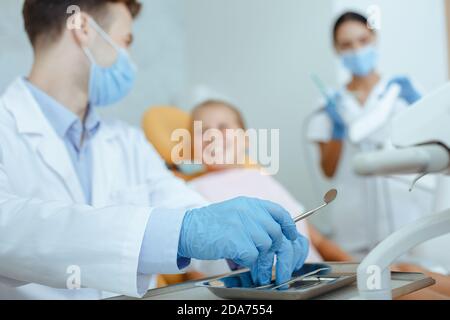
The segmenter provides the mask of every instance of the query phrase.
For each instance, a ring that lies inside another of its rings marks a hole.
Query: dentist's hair
[[[78,6],[83,11],[96,17],[100,17],[107,12],[107,5],[113,3],[121,3],[125,4],[134,18],[138,16],[141,10],[142,4],[137,0],[25,0],[22,12],[23,14],[25,29],[31,44],[35,47],[37,42],[42,38],[51,40],[56,39],[61,35],[66,25],[66,22],[69,16],[68,9],[72,6]]]

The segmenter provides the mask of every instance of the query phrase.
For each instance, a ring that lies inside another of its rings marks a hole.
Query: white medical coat
[[[140,297],[148,288],[152,277],[137,275],[138,260],[144,232],[148,222],[153,230],[151,250],[154,260],[154,273],[178,273],[177,254],[179,235],[185,209],[203,204],[203,199],[170,174],[157,154],[140,131],[118,122],[112,123],[104,122],[92,141],[93,157],[93,206],[84,205],[83,192],[63,142],[49,124],[21,78],[12,83],[0,100],[0,299],[97,299],[109,296],[108,292]],[[81,290],[67,290],[67,283],[73,271],[80,269]],[[166,211],[154,208],[177,209],[171,214],[161,214]]]

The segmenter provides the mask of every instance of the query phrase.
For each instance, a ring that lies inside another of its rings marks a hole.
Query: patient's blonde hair
[[[225,101],[219,100],[215,100],[211,99],[204,102],[198,105],[193,109],[192,114],[192,120],[194,121],[198,118],[198,114],[201,110],[210,109],[218,107],[221,107],[227,109],[231,111],[235,114],[240,129],[246,130],[246,125],[242,115],[240,111],[233,105],[232,104]]]

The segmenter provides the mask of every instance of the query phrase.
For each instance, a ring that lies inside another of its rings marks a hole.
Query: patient
[[[286,208],[291,214],[296,215],[303,211],[302,205],[292,197],[288,191],[272,177],[261,173],[257,166],[250,165],[248,160],[245,165],[220,165],[216,164],[206,165],[206,173],[190,182],[190,186],[196,190],[208,200],[212,202],[222,201],[239,196],[247,196],[266,199],[280,204]],[[224,132],[228,129],[245,129],[244,121],[239,111],[231,105],[225,102],[212,100],[201,104],[192,111],[192,121],[202,121],[203,130],[212,129],[218,129]],[[298,225],[299,232],[310,239],[310,251],[307,262],[318,262],[322,261],[347,262],[352,260],[351,256],[325,237],[315,228],[303,220]],[[438,281],[436,285],[405,297],[407,299],[450,299],[450,281],[449,277],[427,271],[418,267],[404,264],[396,266],[394,270],[405,272],[417,272],[424,273]],[[245,147],[239,150],[235,148],[235,152],[246,152]],[[209,145],[197,143],[204,150]],[[230,150],[222,150],[225,154]],[[201,137],[194,137],[194,139],[201,139]],[[223,143],[225,149],[227,143]]]
[[[217,164],[205,165],[208,173],[190,182],[190,186],[200,193],[209,201],[215,202],[242,196],[254,197],[269,200],[280,204],[288,210],[293,215],[297,215],[304,211],[303,206],[291,196],[289,192],[271,176],[263,174],[257,166],[247,164],[250,160],[245,164]],[[192,111],[192,121],[202,121],[203,130],[216,129],[223,131],[230,129],[241,129],[246,130],[242,116],[236,108],[225,102],[212,100],[201,104]],[[310,251],[307,262],[334,261],[338,262],[351,260],[351,257],[335,244],[324,237],[311,225],[303,221],[298,224],[299,232],[310,239]],[[246,158],[246,150],[245,146],[235,147],[234,154],[236,158]],[[193,136],[197,143],[195,144],[203,149],[196,154],[201,154],[209,145],[201,143],[202,138]],[[222,154],[226,154],[231,150],[225,150],[227,145],[224,141]]]

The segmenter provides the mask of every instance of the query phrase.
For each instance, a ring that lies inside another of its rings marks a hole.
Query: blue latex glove
[[[290,241],[284,238],[281,248],[275,252],[273,251],[263,254],[259,257],[256,265],[251,268],[252,280],[253,278],[257,285],[265,285],[271,282],[274,257],[277,255],[276,274],[276,284],[279,285],[291,279],[293,273],[302,267],[308,254],[309,246],[308,240],[302,236],[301,236],[294,241]]]
[[[278,283],[289,280],[293,272],[302,266],[308,252],[308,241],[299,234],[293,221],[288,212],[275,203],[249,198],[241,197],[229,201],[194,210],[188,211],[184,219],[180,236],[178,253],[180,257],[208,260],[229,259],[240,265],[250,269],[253,280],[256,285],[264,285],[271,282],[274,257],[277,256],[277,270],[276,274]]]
[[[342,140],[345,138],[346,132],[346,126],[344,121],[341,116],[337,110],[337,102],[339,98],[339,97],[338,93],[334,95],[329,97],[326,104],[325,109],[326,112],[332,122],[333,126],[332,139],[335,140]]]
[[[404,100],[410,105],[414,104],[416,102],[422,98],[422,96],[416,89],[413,85],[411,81],[407,77],[401,76],[402,77],[397,77],[390,80],[387,86],[387,90],[394,84],[395,84],[399,85],[401,89],[400,96],[403,100]]]

